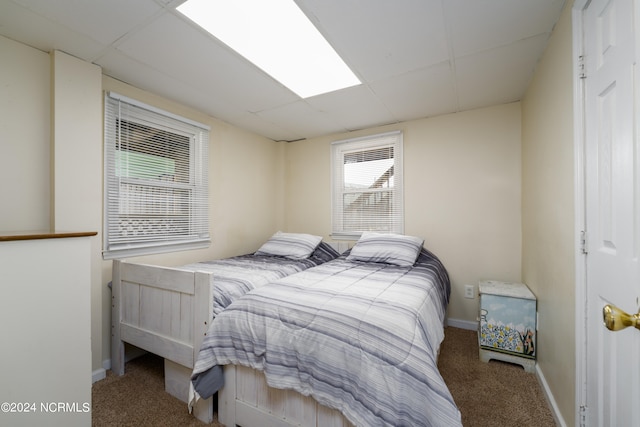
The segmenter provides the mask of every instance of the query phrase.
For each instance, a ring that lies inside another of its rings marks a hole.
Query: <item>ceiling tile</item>
[[[111,49],[102,56],[98,63],[103,69],[103,73],[117,79],[128,83],[136,87],[177,101],[183,104],[223,120],[240,115],[241,107],[233,102],[233,99],[228,99],[221,96],[212,97],[208,92],[182,82],[171,77],[118,51]]]
[[[442,8],[440,0],[375,1],[375,7],[371,2],[363,1],[323,0],[297,0],[298,3],[356,74],[366,82],[370,82],[422,68],[444,61],[448,56],[444,25],[442,19]]]
[[[39,15],[72,31],[79,34],[89,35],[94,40],[104,45],[110,44],[164,10],[152,0],[138,0],[134,1],[126,0],[92,1],[64,0],[13,0]]]
[[[386,106],[395,116],[403,121],[427,117],[441,114],[458,110],[458,106],[452,71],[448,61],[431,67],[415,71],[390,79],[377,82],[371,85],[372,89],[384,102]]]
[[[343,127],[349,131],[398,121],[368,87],[364,85],[361,85],[350,88],[314,97],[305,101],[316,110],[324,112]]]
[[[228,122],[233,124],[238,123],[242,123],[242,128],[276,141],[292,141],[304,139],[305,137],[303,133],[296,133],[290,130],[285,129],[270,121],[269,119],[253,113],[244,113],[240,116],[236,117],[234,121]]]
[[[294,103],[259,112],[257,115],[267,120],[284,129],[291,131],[292,135],[297,136],[292,139],[299,139],[299,136],[308,138],[327,133],[343,132],[347,130],[325,113],[314,109],[302,100]],[[289,136],[286,140],[292,140]]]
[[[254,112],[275,106],[293,102],[299,99],[295,94],[277,82],[213,37],[187,23],[187,19],[170,14],[166,14],[120,44],[117,48],[129,56],[184,83],[223,98],[236,100],[246,111]]]
[[[84,59],[93,57],[105,47],[91,38],[55,23],[25,7],[6,0],[6,2],[0,2],[0,34],[42,51],[49,52],[56,49],[65,51],[70,54]]]
[[[547,35],[541,35],[478,54],[470,55],[456,60],[456,71],[458,83],[458,89],[461,109],[468,109],[520,100],[532,76],[538,59],[544,51],[547,41]]]
[[[496,0],[470,1],[466,0],[447,0],[443,2],[448,23],[450,27],[450,34],[453,53],[457,57],[492,48],[544,33],[549,36],[564,5],[564,0],[536,0],[532,1]]]

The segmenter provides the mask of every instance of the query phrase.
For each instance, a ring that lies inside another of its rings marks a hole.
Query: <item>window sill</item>
[[[106,260],[120,259],[124,258],[149,255],[173,252],[208,248],[211,243],[211,239],[206,239],[208,240],[184,242],[171,244],[147,246],[143,247],[135,247],[107,250],[109,251],[103,251],[103,259]]]

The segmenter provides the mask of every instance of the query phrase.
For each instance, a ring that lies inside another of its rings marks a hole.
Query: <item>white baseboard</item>
[[[105,378],[106,378],[106,369],[102,368],[95,370],[92,373],[92,384]]]
[[[551,409],[552,414],[556,422],[556,425],[562,427],[567,427],[565,420],[564,420],[547,382],[539,365],[540,364],[536,364],[536,375],[539,382],[543,390],[545,396]]]
[[[457,328],[477,331],[478,329],[478,322],[476,321],[472,321],[457,319],[447,318],[446,321],[446,326],[456,327]]]
[[[107,359],[102,361],[102,368],[94,370],[92,373],[92,383],[94,383],[103,379],[106,378],[106,373],[111,367],[111,359]]]

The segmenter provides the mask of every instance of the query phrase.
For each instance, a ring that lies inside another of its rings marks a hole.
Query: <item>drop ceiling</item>
[[[565,0],[295,0],[300,7],[362,81],[360,85],[305,99],[299,97],[174,10],[184,0],[1,0],[0,5],[0,35],[44,51],[59,50],[100,66],[104,74],[175,101],[239,127],[275,140],[292,141],[461,111],[520,100],[546,47]]]

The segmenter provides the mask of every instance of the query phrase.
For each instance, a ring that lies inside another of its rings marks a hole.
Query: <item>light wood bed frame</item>
[[[190,378],[198,353],[212,317],[210,283],[213,273],[186,271],[174,268],[131,263],[114,259],[112,285],[112,332],[111,369],[117,375],[123,375],[125,366],[125,342],[165,358],[165,390],[183,401],[188,402]],[[227,365],[224,370],[225,385],[218,393],[218,421],[228,427],[239,425],[246,427],[258,426],[265,427],[288,426],[347,427],[351,425],[340,412],[320,405],[313,399],[290,390],[279,390],[268,387],[262,373],[242,366]],[[199,400],[193,410],[194,415],[203,422],[210,423],[214,415],[214,397]]]

